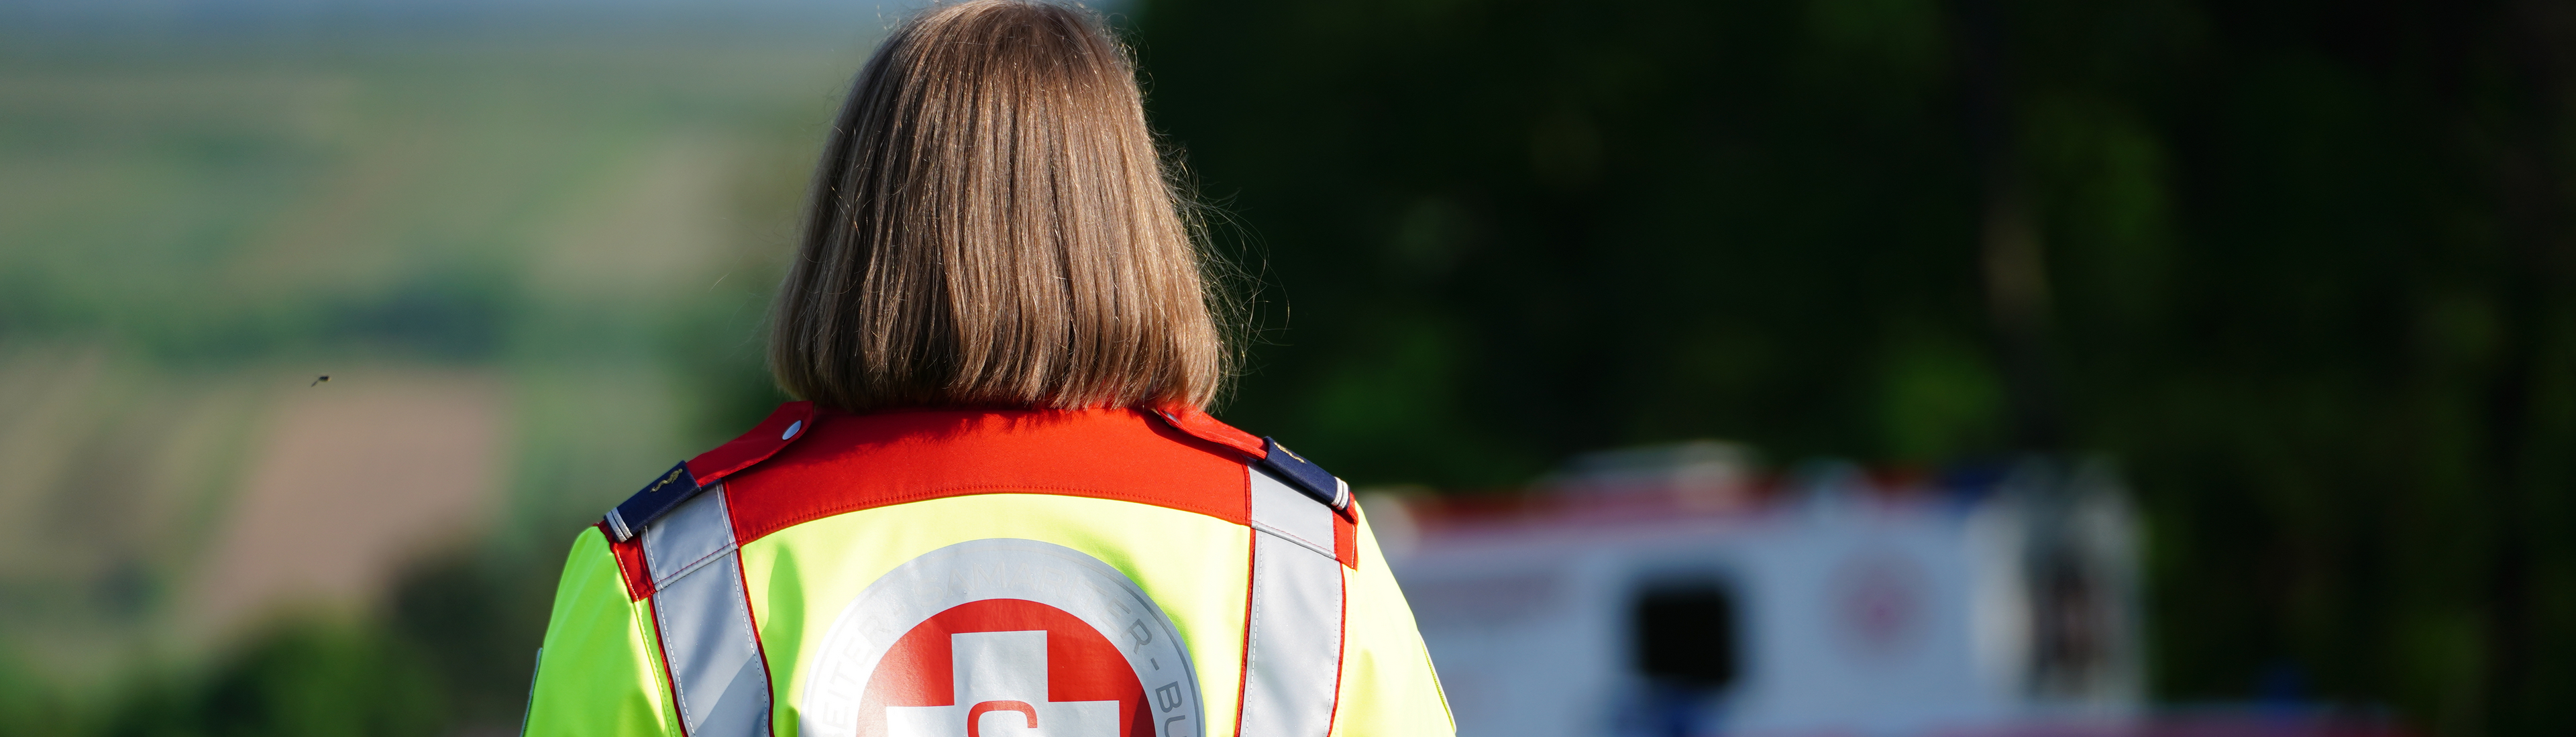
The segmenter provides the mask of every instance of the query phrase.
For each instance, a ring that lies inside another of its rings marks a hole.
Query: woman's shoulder
[[[655,481],[690,494],[722,485],[737,534],[749,540],[811,519],[883,506],[980,493],[1038,493],[1120,500],[1200,513],[1240,523],[1248,520],[1247,468],[1276,464],[1275,443],[1237,430],[1199,412],[1106,408],[1075,410],[968,408],[911,408],[848,414],[792,402],[740,437],[673,468]],[[648,514],[673,496],[649,486],[611,516],[636,508]]]

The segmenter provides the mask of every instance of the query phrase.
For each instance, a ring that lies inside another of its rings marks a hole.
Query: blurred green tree
[[[290,618],[277,623],[201,677],[167,675],[121,690],[91,733],[122,737],[423,737],[444,734],[456,723],[437,672],[417,647],[374,627],[322,618]]]
[[[2575,13],[2563,3],[1811,0],[1565,4],[1464,1],[1247,3],[1145,0],[1131,12],[1153,113],[1220,214],[1216,233],[1250,273],[1255,315],[1250,370],[1226,416],[1284,438],[1354,479],[1471,488],[1517,484],[1567,452],[1712,434],[1751,441],[1780,455],[1859,454],[1910,465],[2022,450],[2111,452],[2128,467],[2150,521],[2154,678],[2166,698],[2243,698],[2284,668],[2303,673],[2319,700],[2394,705],[2407,722],[2440,734],[2568,734],[2576,715],[2547,702],[2576,678],[2576,362]]]

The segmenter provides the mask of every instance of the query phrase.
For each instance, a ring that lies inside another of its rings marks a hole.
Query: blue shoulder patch
[[[1255,464],[1274,476],[1339,512],[1348,510],[1351,498],[1347,485],[1328,471],[1287,449],[1272,437],[1263,437],[1267,454]]]
[[[647,525],[699,491],[699,483],[683,461],[606,514],[605,519],[616,541],[623,542],[635,536]]]

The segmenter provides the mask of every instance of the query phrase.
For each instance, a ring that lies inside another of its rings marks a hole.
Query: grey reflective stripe
[[[661,646],[684,731],[690,737],[747,737],[770,734],[770,682],[750,616],[723,487],[719,486],[685,502],[644,529],[641,543],[654,585],[653,606]]]
[[[1337,694],[1343,623],[1343,570],[1333,553],[1333,510],[1255,469],[1250,469],[1251,523],[1255,531],[1240,737],[1326,737],[1331,728]]]
[[[1333,512],[1315,499],[1256,469],[1250,469],[1250,523],[1257,529],[1288,539],[1329,558],[1334,557]]]

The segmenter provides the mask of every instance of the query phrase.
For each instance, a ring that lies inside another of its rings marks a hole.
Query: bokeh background
[[[1576,453],[1703,437],[1741,442],[1777,467],[1826,456],[1919,473],[2035,453],[2115,459],[2142,515],[2149,692],[2164,703],[2280,700],[2373,708],[2426,735],[2537,735],[2576,732],[2576,427],[2576,7],[2564,2],[1860,0],[1563,3],[1138,0],[1106,6],[1142,61],[1152,118],[1186,168],[1248,312],[1248,373],[1218,415],[1296,446],[1355,483],[1467,497],[1511,493]],[[559,558],[576,530],[671,462],[738,432],[780,399],[760,372],[758,326],[790,244],[801,189],[841,88],[901,6],[851,1],[14,0],[0,6],[0,733],[40,735],[513,734]]]

